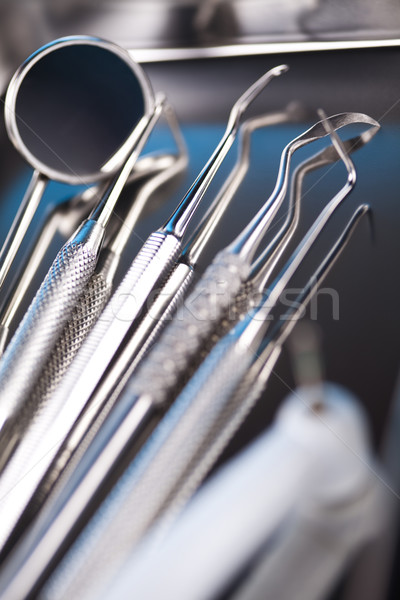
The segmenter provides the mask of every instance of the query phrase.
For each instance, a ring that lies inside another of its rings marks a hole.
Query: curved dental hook
[[[246,328],[243,332],[243,342],[252,348],[258,347],[267,330],[269,324],[268,317],[272,308],[277,302],[281,294],[327,223],[338,207],[353,189],[356,181],[356,173],[354,165],[340,137],[336,135],[332,141],[341,158],[347,158],[344,162],[348,173],[346,183],[324,208],[293,253],[282,270],[273,283],[265,301],[254,311],[253,316],[258,316],[242,325]],[[331,129],[331,121],[327,119],[322,125],[327,134],[334,137],[335,133]]]
[[[254,257],[258,246],[261,240],[284,199],[287,190],[291,158],[294,152],[305,145],[329,135],[325,121],[329,123],[329,127],[335,131],[345,126],[356,122],[368,124],[372,127],[362,134],[363,138],[367,141],[373,137],[380,127],[379,123],[373,119],[361,113],[340,113],[319,122],[290,142],[284,149],[281,155],[279,171],[274,191],[268,200],[249,224],[230,246],[231,251],[238,254],[250,262]],[[349,174],[348,179],[349,186],[355,184],[355,172],[350,159],[345,162]]]
[[[292,178],[288,211],[284,223],[279,231],[253,264],[249,279],[254,289],[261,291],[265,288],[272,273],[283,253],[287,247],[298,225],[300,213],[300,207],[302,200],[302,190],[305,176],[313,171],[328,165],[335,163],[341,159],[345,162],[334,145],[332,144],[298,165],[293,174]],[[364,146],[371,138],[368,134],[369,130],[357,136],[342,142],[344,149],[349,154],[358,150]],[[351,165],[348,165],[348,171],[352,171]]]
[[[247,173],[249,168],[250,162],[251,138],[253,133],[259,129],[285,122],[297,121],[301,117],[303,110],[301,106],[293,102],[288,104],[284,110],[255,117],[246,120],[240,128],[238,146],[238,157],[234,167],[220,191],[206,212],[190,241],[186,246],[183,253],[187,262],[193,264],[197,263],[200,255]]]
[[[232,107],[225,132],[217,147],[206,164],[189,189],[173,214],[164,226],[162,230],[168,233],[172,233],[177,239],[181,239],[193,214],[206,191],[212,179],[217,171],[228,151],[232,145],[239,127],[241,117],[251,103],[274,77],[279,76],[288,70],[288,65],[280,65],[268,71],[244,92]]]

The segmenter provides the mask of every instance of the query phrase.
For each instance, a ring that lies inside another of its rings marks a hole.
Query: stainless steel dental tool
[[[9,137],[16,148],[34,169],[32,179],[0,253],[0,285],[1,289],[43,194],[49,179],[71,184],[91,184],[102,179],[108,179],[121,168],[142,136],[144,127],[148,127],[155,108],[154,94],[144,72],[125,50],[110,42],[90,36],[72,36],[53,41],[33,53],[16,72],[9,85],[5,101],[5,123]]]
[[[86,393],[87,386],[92,384],[94,373],[103,373],[131,327],[136,325],[150,297],[167,278],[181,252],[181,239],[197,207],[218,168],[233,142],[240,124],[240,118],[248,106],[273,78],[286,71],[287,66],[279,66],[267,72],[250,87],[237,101],[232,108],[225,133],[213,154],[185,196],[164,227],[150,235],[105,309],[102,316],[81,348],[66,377],[79,365],[80,374],[85,373],[86,383],[74,400],[68,393],[69,413],[64,424],[68,432],[79,413],[74,412]],[[0,435],[4,446],[12,449],[13,426],[17,422],[43,367],[57,339],[94,267],[93,253],[86,242],[84,248],[88,255],[81,258],[80,241],[79,236],[74,243],[80,253],[75,260],[79,267],[86,268],[87,276],[82,283],[82,273],[78,269],[78,279],[73,268],[69,267],[70,282],[57,274],[65,259],[69,257],[68,252],[71,242],[62,253],[60,261],[56,260],[48,277],[43,284],[17,332],[11,341],[0,363],[0,384],[4,398],[0,410],[2,431]],[[109,202],[114,203],[120,187],[118,178],[113,193],[103,202],[104,210],[95,211],[89,224],[94,221],[96,227],[102,229],[102,216],[109,215]],[[132,164],[125,164],[121,177],[128,175]],[[56,433],[57,439],[54,447],[63,441]],[[23,370],[25,378],[18,377]],[[3,451],[4,459],[10,453]],[[49,447],[53,447],[53,442],[49,440]],[[52,426],[51,432],[57,433]],[[85,266],[90,263],[90,270]]]
[[[55,236],[59,234],[65,239],[70,238],[82,221],[88,217],[96,202],[101,196],[107,184],[103,183],[87,188],[81,193],[53,206],[47,215],[34,242],[29,248],[28,255],[26,261],[19,261],[18,277],[16,283],[8,294],[0,309],[0,356],[2,355],[8,341],[10,331],[16,321],[18,311],[24,301],[41,264],[46,255]],[[168,169],[176,161],[176,155],[159,153],[146,155],[138,160],[128,180],[129,184],[134,184],[160,172],[164,169]]]
[[[48,494],[54,482],[59,479],[61,472],[92,422],[99,413],[102,421],[113,404],[113,398],[108,402],[110,393],[117,384],[121,389],[133,370],[155,339],[174,311],[175,306],[183,300],[184,293],[192,281],[197,261],[247,172],[250,161],[250,138],[254,130],[288,120],[296,120],[301,111],[297,105],[289,105],[286,110],[250,119],[244,122],[241,130],[238,159],[231,173],[187,243],[184,251],[165,284],[156,297],[150,311],[146,313],[126,346],[108,371],[105,380],[84,408],[56,457],[51,461],[55,450],[50,449],[40,461],[42,468],[49,464],[47,481],[40,481],[40,505]],[[79,323],[81,310],[78,305],[66,326],[64,339],[57,342],[57,346],[45,368],[34,391],[34,400],[40,407],[0,479],[0,497],[5,496],[4,502],[0,501],[0,509],[7,510],[8,518],[0,529],[0,547],[33,494],[40,480],[39,471],[32,467],[32,449],[51,426],[54,408],[50,407],[48,419],[45,403],[51,401],[51,392],[55,390],[65,370],[64,365],[71,362],[75,349],[83,337],[74,320],[74,314]],[[94,310],[92,306],[89,311],[91,323]],[[18,493],[23,479],[24,493]],[[97,304],[98,293],[94,293],[94,305]],[[32,505],[30,501],[28,512],[32,516]],[[86,293],[83,302],[87,306]],[[88,330],[84,322],[83,331]]]
[[[49,447],[43,457],[31,450],[38,445],[38,440],[45,439],[52,422],[42,409],[29,427],[0,479],[0,510],[7,510],[8,517],[0,529],[0,548],[12,530],[10,543],[14,544],[17,537],[12,527],[18,521],[17,529],[21,532],[42,507],[54,485],[62,485],[62,475],[67,466],[68,476],[93,435],[93,431],[97,431],[122,392],[132,372],[154,338],[154,334],[169,317],[171,304],[182,299],[184,287],[177,285],[171,294],[167,294],[168,287],[174,279],[174,273],[183,273],[178,282],[192,281],[193,267],[212,230],[243,178],[249,158],[251,132],[255,129],[277,119],[280,113],[251,119],[243,124],[241,134],[242,143],[239,158],[231,174],[192,237],[193,242],[187,244],[185,250],[164,287],[162,298],[157,297],[150,312],[146,314],[127,345],[107,373],[83,410],[52,460],[54,449]],[[296,228],[299,216],[303,182],[306,174],[312,170],[339,160],[339,155],[331,145],[300,164],[293,174],[288,214],[282,227],[252,268],[250,279],[244,283],[235,301],[231,318],[212,323],[214,328],[198,352],[188,364],[188,372],[194,372],[205,352],[209,352],[214,344],[216,336],[221,337],[234,325],[235,320],[249,311],[256,296],[264,290],[269,275],[291,238]],[[342,142],[350,152],[363,145],[365,139],[361,136]],[[47,366],[41,378],[50,389],[57,376]],[[156,320],[155,306],[164,304],[172,297],[166,312],[160,311],[160,321]],[[40,475],[45,465],[49,465],[41,480]],[[287,112],[280,114],[287,119]],[[41,464],[40,471],[36,465]]]
[[[148,407],[149,414],[159,410],[162,404],[166,402],[175,388],[176,373],[180,374],[190,367],[196,353],[200,351],[208,336],[215,326],[215,322],[210,318],[219,319],[214,311],[210,317],[209,311],[215,308],[212,300],[208,306],[207,318],[212,322],[197,321],[198,309],[194,312],[190,311],[190,320],[182,323],[180,319],[169,338],[169,330],[175,325],[175,321],[169,326],[157,346],[150,354],[129,387],[132,400],[133,414],[137,409],[140,413],[144,404],[139,402],[138,409],[134,407],[135,399],[145,395],[149,398]],[[36,429],[32,431],[32,439],[28,436],[25,445],[35,447],[35,451],[24,455],[26,459],[19,461],[19,468],[13,471],[18,475],[30,474],[29,478],[23,477],[26,491],[27,501],[51,463],[53,458],[84,408],[79,395],[81,391],[80,386],[89,388],[91,373],[85,369],[74,391],[62,396],[65,380],[49,405],[46,422],[39,423]],[[369,140],[377,129],[376,122],[363,115],[346,114],[330,118],[339,126],[358,121],[372,125],[372,128],[365,132],[354,142],[355,146]],[[76,430],[61,451],[58,464],[49,480],[53,481],[77,443],[75,435],[79,438],[84,434],[88,421],[78,424]],[[323,136],[327,134],[325,129],[320,122],[310,130],[307,138],[304,133],[299,139],[313,139],[316,132]],[[334,202],[338,205],[348,193],[347,189],[335,197]],[[94,402],[86,416],[89,421],[94,416],[97,406]],[[74,372],[75,360],[66,376],[67,381]],[[83,351],[98,327],[97,325],[82,348]],[[251,272],[251,264],[245,263],[243,268],[247,272]],[[240,290],[241,280],[236,287],[230,285],[229,290]],[[200,325],[200,335],[196,336],[192,331],[195,323],[197,333]],[[213,282],[209,274],[207,280],[213,292]],[[217,307],[221,316],[226,305]],[[203,304],[209,299],[203,295],[200,299]],[[21,509],[15,504],[18,516]],[[170,356],[176,357],[171,364]],[[167,345],[162,341],[167,336]],[[222,263],[220,272],[226,267]],[[191,337],[185,336],[188,330]],[[279,198],[282,190],[279,186]],[[163,395],[160,401],[160,389]],[[171,373],[174,378],[171,384]],[[216,271],[212,267],[211,274]],[[234,291],[231,299],[235,299]],[[173,339],[173,345],[168,341]],[[175,334],[179,328],[179,335]],[[81,358],[78,352],[77,359]],[[145,384],[147,389],[142,389]]]
[[[110,234],[104,244],[97,267],[74,308],[70,318],[67,323],[34,388],[30,401],[34,405],[35,419],[40,418],[46,403],[50,401],[53,394],[80,347],[99,317],[112,292],[115,273],[126,245],[130,238],[138,220],[151,199],[156,195],[156,190],[183,171],[187,167],[188,158],[185,144],[175,114],[171,107],[165,107],[165,113],[177,146],[177,155],[168,168],[164,168],[149,180],[145,182],[137,194],[122,222],[118,219],[114,232]]]
[[[185,373],[190,363],[199,352],[206,340],[210,338],[216,325],[232,304],[240,290],[243,283],[251,274],[253,257],[262,238],[285,196],[289,172],[290,158],[295,150],[315,140],[328,135],[323,122],[319,122],[287,145],[282,154],[279,174],[274,192],[259,212],[241,234],[225,249],[219,253],[183,306],[177,317],[173,319],[135,376],[135,387],[137,396],[148,393],[151,384],[151,395],[154,405],[162,405]],[[89,337],[85,348],[86,354],[78,355],[64,381],[57,396],[60,405],[64,403],[66,398],[76,398],[80,394],[88,393],[88,399],[101,375],[98,369],[89,369],[85,356],[95,352],[95,340],[98,344],[102,342],[93,336],[93,340]],[[356,122],[365,123],[371,126],[368,130],[362,133],[354,146],[365,143],[373,137],[379,127],[378,123],[365,115],[354,113],[345,113],[330,117],[329,121],[334,129]],[[336,202],[341,203],[347,192],[338,195]],[[263,274],[258,283],[263,283]],[[253,276],[257,273],[257,265]]]
[[[154,126],[164,110],[165,97],[156,100],[156,105],[151,117],[141,119],[140,135],[138,134],[133,150],[87,219],[59,252],[42,284],[0,361],[0,387],[2,396],[0,406],[0,467],[5,464],[18,440],[20,432],[13,431],[13,427],[23,411],[30,412],[29,400],[33,387],[77,301],[88,282],[95,268],[102,245],[106,228],[116,204],[134,165]]]
[[[86,586],[95,585],[92,577],[95,571],[97,582],[104,583],[103,575],[108,579],[129,554],[138,540],[159,515],[167,501],[175,498],[171,492],[179,493],[179,486],[188,474],[186,467],[196,466],[192,459],[202,457],[206,446],[202,443],[212,439],[209,435],[216,421],[220,424],[225,410],[230,416],[229,399],[235,388],[229,385],[229,391],[221,396],[192,394],[190,382],[179,398],[123,477],[110,500],[106,500],[101,514],[88,526],[89,530],[79,545],[73,546],[71,554],[61,566],[61,578],[58,572],[49,590],[58,588],[59,598],[67,597],[74,585],[74,577],[83,594]],[[22,597],[37,589],[51,564],[56,551],[61,549],[61,541],[69,534],[77,516],[82,514],[81,502],[88,501],[87,480],[77,471],[74,487],[58,497],[48,513],[40,518],[29,535],[9,558],[1,579],[1,590],[5,600],[18,596]],[[300,308],[303,309],[347,243],[366,207],[357,211],[336,243],[326,256],[305,287]],[[205,368],[217,372],[215,358],[208,357],[197,377],[204,385],[207,380],[204,375]],[[271,368],[263,370],[264,360],[260,359],[254,363],[259,371],[268,376]],[[204,464],[197,463],[195,482],[204,471]],[[247,391],[254,385],[258,386],[258,380],[249,377]],[[284,320],[285,331],[297,321]],[[237,335],[229,335],[228,339],[239,340],[242,327]],[[101,539],[101,544],[97,548],[93,549],[93,540]],[[81,571],[81,566],[90,576],[89,581]],[[96,457],[102,463],[102,452]],[[228,382],[221,377],[221,386]],[[279,353],[272,352],[275,361]],[[107,554],[107,565],[102,561]],[[284,342],[284,337],[278,338],[278,342]],[[113,550],[112,556],[108,550],[111,546]],[[185,488],[185,499],[189,491]],[[252,361],[255,356],[250,352]],[[251,367],[253,376],[255,367]],[[207,465],[211,464],[208,456]],[[300,304],[295,303],[296,310]],[[109,546],[110,539],[114,545]]]
[[[192,293],[188,298],[178,315],[170,324],[135,376],[133,387],[137,396],[150,393],[154,404],[162,405],[183,376],[190,363],[199,352],[206,340],[210,338],[217,323],[226,313],[232,305],[244,282],[251,275],[253,258],[262,238],[278,209],[286,193],[291,155],[299,148],[328,134],[322,121],[289,143],[282,153],[280,168],[275,189],[271,196],[243,232],[225,249],[218,254]],[[369,124],[370,128],[361,134],[362,144],[371,139],[379,127],[376,121],[362,114],[347,113],[328,118],[330,123],[334,129],[356,122]],[[347,189],[335,196],[335,205],[340,203],[348,193]],[[258,283],[264,283],[262,278]],[[349,181],[349,188],[353,185]]]

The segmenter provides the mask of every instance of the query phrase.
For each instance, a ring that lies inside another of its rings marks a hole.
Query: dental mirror
[[[10,140],[25,159],[34,169],[33,177],[0,254],[0,286],[2,285],[46,187],[48,178],[70,184],[90,184],[110,176],[118,170],[134,147],[146,121],[154,111],[154,95],[146,76],[139,65],[134,62],[127,51],[107,41],[87,36],[75,36],[57,40],[43,47],[29,57],[17,71],[10,82],[5,101],[5,123]]]

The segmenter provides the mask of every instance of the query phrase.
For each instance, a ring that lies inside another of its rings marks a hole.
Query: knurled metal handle
[[[98,224],[88,220],[81,228],[78,234],[61,249],[5,352],[0,362],[0,388],[1,392],[0,413],[0,446],[3,450],[7,445],[8,433],[21,410],[26,417],[34,407],[31,401],[31,393],[79,297],[82,293],[95,267],[104,231]],[[1,452],[4,460],[6,452]]]
[[[128,389],[128,393],[140,396],[145,393],[151,395],[153,402],[163,404],[176,387],[193,359],[200,351],[204,341],[210,337],[223,316],[229,316],[229,310],[235,297],[249,273],[249,266],[237,255],[228,252],[222,251],[216,257],[174,318],[161,336],[158,342],[151,351],[133,379]]]
[[[62,580],[62,590],[65,597],[79,588],[83,591],[96,577],[100,581],[105,572],[108,577],[111,572],[115,572],[135,545],[155,522],[180,488],[181,483],[187,476],[189,468],[215,423],[238,382],[242,377],[251,361],[251,353],[237,352],[237,347],[231,338],[226,338],[213,350],[213,359],[203,364],[197,381],[190,382],[169,411],[160,426],[155,431],[121,479],[113,493],[103,504],[102,510],[90,527],[90,532],[81,537],[79,547],[73,547],[58,575],[57,584]]]
[[[171,271],[181,251],[180,241],[172,235],[161,232],[151,234],[135,259],[123,280],[111,298],[98,321],[72,363],[56,394],[61,403],[71,396],[79,398],[75,401],[80,405],[80,411],[88,400],[129,331],[136,327],[140,322],[144,310],[149,308],[148,304],[152,295],[161,287]]]
[[[103,310],[111,294],[112,286],[102,273],[94,273],[88,283],[72,312],[71,316],[66,324],[58,341],[38,380],[32,395],[32,400],[38,407],[46,403],[54,393],[72,361]]]
[[[5,544],[21,517],[27,513],[29,522],[32,518],[31,504],[37,510],[38,506],[36,498],[40,497],[41,505],[48,492],[47,488],[35,491],[41,479],[42,468],[32,463],[32,458],[39,443],[45,436],[54,416],[52,408],[49,404],[53,394],[84,340],[97,320],[111,293],[111,283],[104,278],[103,273],[94,273],[72,312],[71,318],[66,324],[60,337],[32,393],[30,403],[34,408],[34,414],[26,415],[26,424],[19,423],[19,428],[24,429],[24,434],[4,470],[0,479],[0,508],[7,516],[0,525],[0,549]],[[51,472],[52,483],[58,472]],[[54,449],[50,447],[49,452],[53,455]],[[25,487],[21,493],[21,482]],[[42,462],[37,457],[38,465]],[[48,488],[52,486],[47,482]],[[47,456],[42,459],[48,460]]]
[[[141,344],[135,344],[135,348],[130,350],[123,365],[119,365],[118,375],[114,370],[112,371],[113,379],[121,377],[116,387],[110,396],[100,393],[100,398],[97,391],[93,398],[98,407],[94,414],[85,412],[79,416],[79,427],[74,426],[63,443],[36,489],[28,505],[28,520],[34,514],[53,491],[54,485],[59,490],[77,464],[122,392],[135,367],[146,354],[182,302],[188,288],[193,280],[194,270],[186,267],[184,277],[179,278],[180,284],[164,312],[159,310],[156,298],[150,312],[145,317],[135,332],[135,336],[140,338]],[[185,265],[179,263],[175,267],[163,289],[168,288],[168,284]],[[139,353],[135,355],[135,349],[139,349]],[[86,417],[87,425],[82,422]],[[0,497],[1,495],[1,481],[0,483]],[[149,327],[151,323],[153,330]],[[129,356],[132,360],[130,363]]]
[[[138,287],[144,303],[148,293],[159,285],[161,274],[165,277],[171,269],[180,250],[180,242],[172,236],[158,233],[152,235],[140,252],[130,269],[72,362],[59,387],[46,406],[45,417],[40,415],[25,434],[24,445],[32,447],[29,455],[25,454],[16,466],[17,472],[35,470],[35,479],[31,481],[29,490],[33,493],[57,452],[79,416],[88,399],[85,394],[93,383],[101,376],[102,366],[99,362],[113,343],[117,347],[121,339],[121,333],[128,330],[131,323],[130,319],[118,321],[118,317],[123,312],[124,304],[129,298],[130,293],[134,294]],[[112,340],[106,339],[105,346],[103,336],[108,333],[118,336]],[[96,355],[93,366],[90,362],[96,350],[100,350],[100,355]],[[82,392],[81,387],[89,382],[89,387]],[[93,370],[88,372],[87,363]],[[145,290],[141,289],[144,282]],[[91,372],[93,379],[89,378]],[[123,329],[118,329],[119,324]]]

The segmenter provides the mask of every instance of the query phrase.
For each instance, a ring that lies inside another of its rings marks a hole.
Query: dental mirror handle
[[[186,148],[180,146],[179,127],[172,109],[168,108],[168,120],[176,130],[171,129],[178,143],[178,150],[183,154],[171,159],[171,164],[167,167],[161,168],[161,162],[159,172],[143,183],[124,219],[124,226],[115,232],[103,247],[95,273],[91,277],[84,292],[80,297],[46,365],[33,392],[38,407],[42,407],[46,402],[50,401],[62,378],[88,335],[99,318],[111,295],[114,285],[114,276],[119,263],[120,257],[129,238],[148,201],[154,194],[157,189],[183,170],[187,163]],[[167,300],[165,293],[155,299],[155,309],[151,309],[151,327],[157,327],[158,320],[163,315],[158,306],[157,300],[161,300],[163,306]],[[151,328],[147,327],[142,336],[143,343],[149,342]],[[45,419],[41,410],[41,421]]]
[[[60,218],[66,221],[63,225],[63,230],[69,231],[66,236],[68,239],[76,230],[79,225],[89,215],[91,200],[95,200],[94,188],[90,188],[83,194],[79,197],[89,196],[88,191],[91,195],[90,199],[70,209],[68,218],[63,217],[63,209],[61,205],[56,205],[47,217],[31,247],[28,250],[29,255],[23,265],[19,260],[20,271],[17,277],[17,281],[7,296],[5,301],[0,308],[0,356],[2,355],[8,342],[9,334],[18,312],[29,291],[36,275],[44,259],[59,228],[60,222]]]
[[[31,389],[46,361],[64,325],[95,267],[104,232],[103,228],[94,221],[86,221],[75,236],[61,249],[5,352],[0,362],[0,388],[2,392],[2,400],[0,408],[0,440],[1,456],[0,467],[8,457],[7,444],[8,430],[21,408],[29,413],[29,398]]]
[[[78,231],[60,250],[47,275],[0,361],[0,388],[2,392],[2,402],[0,408],[0,449],[2,449],[0,467],[8,460],[13,444],[17,443],[16,436],[10,436],[9,431],[21,411],[26,415],[30,414],[32,407],[30,400],[31,392],[73,309],[95,269],[105,232],[104,223],[107,218],[108,203],[100,202],[101,208],[98,213],[99,221],[90,218],[82,224]],[[130,172],[126,167],[128,163],[132,169],[135,162],[133,158],[137,158],[161,113],[158,109],[142,129],[135,148],[120,172],[120,176],[115,179],[107,191],[106,196],[114,207],[116,199],[114,191],[122,188],[123,181],[128,179]],[[10,445],[10,439],[14,440]]]
[[[29,185],[0,252],[0,291],[2,287],[17,253],[30,225],[48,183],[48,178],[43,175],[36,169],[33,174]]]

